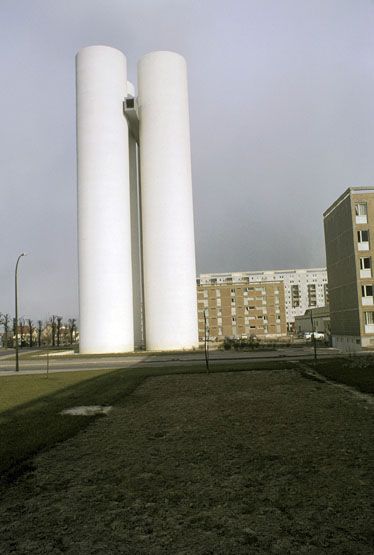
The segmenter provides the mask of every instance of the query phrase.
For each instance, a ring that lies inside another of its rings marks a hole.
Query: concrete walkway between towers
[[[0,507],[0,553],[143,554],[213,554],[326,553],[339,555],[343,553],[368,554],[373,552],[371,526],[373,487],[370,465],[373,458],[373,406],[358,399],[345,390],[304,378],[297,370],[283,370],[170,375],[149,378],[106,416],[96,420],[83,432],[35,458],[33,470],[3,491]]]

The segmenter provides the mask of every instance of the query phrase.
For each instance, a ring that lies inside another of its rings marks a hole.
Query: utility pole
[[[314,330],[313,309],[310,309],[310,316],[312,329],[312,333],[314,350],[314,362],[316,365],[317,359],[317,353],[316,340]]]
[[[207,372],[209,372],[209,347],[208,343],[209,339],[209,330],[207,320],[206,310],[204,310],[204,332],[205,330],[204,339],[205,361]]]
[[[27,254],[23,253],[22,253],[18,256],[15,268],[15,338],[16,360],[16,372],[20,371],[19,370],[19,355],[18,332],[18,268],[19,262],[21,258]]]

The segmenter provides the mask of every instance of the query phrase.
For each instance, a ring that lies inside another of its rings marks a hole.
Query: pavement
[[[18,374],[36,374],[46,373],[48,364],[50,373],[59,372],[81,371],[101,369],[111,369],[145,367],[167,367],[200,365],[205,363],[204,353],[200,351],[192,353],[168,354],[137,354],[120,356],[116,355],[84,357],[77,355],[62,357],[52,355],[48,357],[36,354],[34,358],[27,354],[27,358],[20,357],[19,362],[20,370]],[[283,360],[290,360],[294,361],[311,359],[314,355],[313,348],[308,346],[283,348],[272,351],[237,352],[227,351],[209,351],[209,361],[211,365],[220,364],[238,364],[246,361]],[[15,359],[14,354],[0,356],[0,376],[18,375],[15,371]],[[317,356],[323,358],[340,355],[339,350],[325,347],[317,349]]]

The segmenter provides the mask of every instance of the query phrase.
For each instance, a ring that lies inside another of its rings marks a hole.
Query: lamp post
[[[15,337],[16,335],[15,340],[16,346],[15,344],[16,352],[16,372],[20,371],[19,370],[19,356],[18,333],[18,268],[19,262],[21,258],[22,257],[26,255],[26,253],[22,253],[18,256],[15,268]]]
[[[314,351],[314,364],[316,364],[317,358],[317,353],[316,340],[314,330],[313,309],[310,309],[310,317],[312,330],[312,334]]]
[[[205,360],[207,372],[209,372],[209,344],[208,346],[209,338],[209,330],[207,318],[207,313],[205,309],[204,311],[204,344]]]

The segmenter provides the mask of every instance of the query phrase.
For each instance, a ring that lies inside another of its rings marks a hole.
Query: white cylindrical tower
[[[80,336],[80,353],[97,353],[120,352],[133,350],[133,316],[129,169],[128,138],[128,125],[123,113],[123,101],[127,93],[126,57],[119,51],[105,46],[91,46],[80,50],[77,56],[77,146],[78,168],[78,236],[79,270]]]
[[[189,119],[186,63],[183,57],[173,52],[152,52],[141,59],[138,66],[138,105],[140,128],[140,155],[142,234],[144,285],[145,331],[147,349],[156,350],[189,349],[198,346],[198,332],[194,232],[192,194]]]

